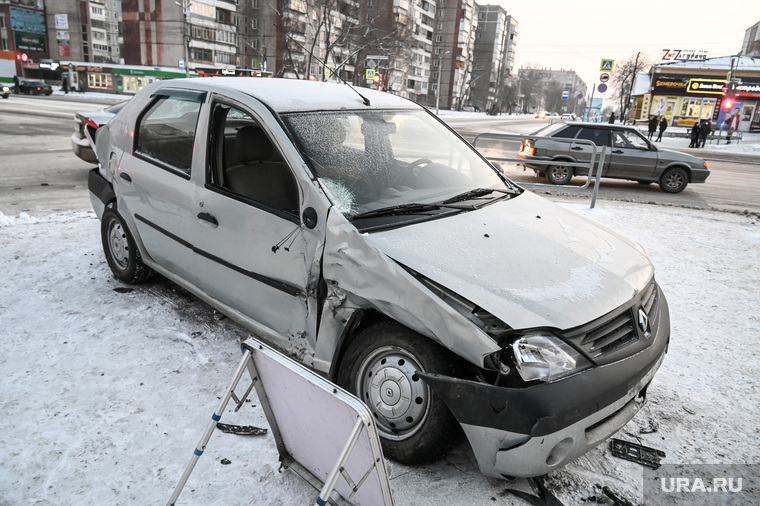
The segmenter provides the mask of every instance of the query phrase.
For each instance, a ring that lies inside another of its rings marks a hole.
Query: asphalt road
[[[70,137],[73,132],[73,112],[79,110],[94,110],[119,101],[118,97],[108,98],[74,95],[54,97],[13,97],[0,101],[0,202],[0,211],[6,214],[17,214],[21,212],[47,212],[63,209],[90,209],[87,188],[87,174],[92,165],[80,160],[71,152]],[[656,184],[646,186],[632,182],[613,180],[602,180],[596,205],[603,205],[604,199],[755,213],[760,214],[760,156],[699,150],[699,155],[707,158],[712,172],[706,184],[691,184],[681,194],[673,195],[662,192]],[[542,124],[531,118],[487,117],[467,118],[445,117],[446,121],[470,141],[480,132],[516,133],[530,131]],[[535,177],[533,172],[504,163],[508,175],[536,192],[550,195],[554,199],[583,199],[590,202],[592,187],[583,190],[552,187],[546,180]],[[573,184],[583,185],[583,178],[574,178]]]

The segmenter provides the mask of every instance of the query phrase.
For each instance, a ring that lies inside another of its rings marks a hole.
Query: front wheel
[[[548,167],[546,173],[547,177],[552,184],[559,185],[565,185],[571,181],[573,175],[572,168],[566,165],[553,165]]]
[[[384,452],[387,457],[404,464],[420,464],[432,462],[443,456],[457,441],[461,433],[459,424],[445,405],[417,375],[417,371],[454,376],[457,359],[442,347],[394,322],[382,322],[373,325],[359,333],[350,345],[343,359],[337,382],[365,402],[375,417]]]
[[[103,247],[107,262],[113,273],[120,280],[130,284],[139,283],[151,277],[153,273],[151,269],[143,264],[142,259],[135,242],[122,218],[116,210],[115,205],[110,204],[105,209],[101,222],[101,234]]]
[[[661,177],[659,184],[662,190],[668,193],[678,193],[684,190],[688,183],[688,175],[684,169],[676,167],[666,170]]]

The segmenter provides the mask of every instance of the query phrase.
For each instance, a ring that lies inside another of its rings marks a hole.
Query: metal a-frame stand
[[[168,503],[171,506],[175,504],[198,460],[203,453],[231,398],[236,402],[236,411],[241,407],[254,387],[277,445],[281,461],[312,484],[322,483],[321,491],[313,503],[320,506],[340,501],[359,506],[370,505],[393,506],[393,500],[375,422],[367,407],[356,397],[257,340],[247,339],[242,345],[243,355],[225,392]],[[253,381],[240,399],[233,392],[247,369]]]

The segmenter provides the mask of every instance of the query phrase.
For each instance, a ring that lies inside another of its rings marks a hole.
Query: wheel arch
[[[660,175],[658,179],[659,180],[661,179],[663,174],[668,170],[674,168],[679,168],[685,170],[687,174],[688,178],[688,182],[691,183],[692,181],[692,167],[687,164],[683,162],[676,161],[669,164],[664,168]]]

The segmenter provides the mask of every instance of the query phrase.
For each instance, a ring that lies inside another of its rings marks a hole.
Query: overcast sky
[[[573,69],[590,86],[598,82],[601,59],[626,60],[640,51],[652,61],[660,61],[663,49],[707,50],[707,58],[735,54],[740,51],[746,30],[760,20],[760,0],[744,0],[729,2],[697,0],[688,1],[654,0],[638,0],[634,2],[535,0],[522,2],[515,0],[497,0],[519,23],[516,59],[516,70],[531,63],[554,69]]]

